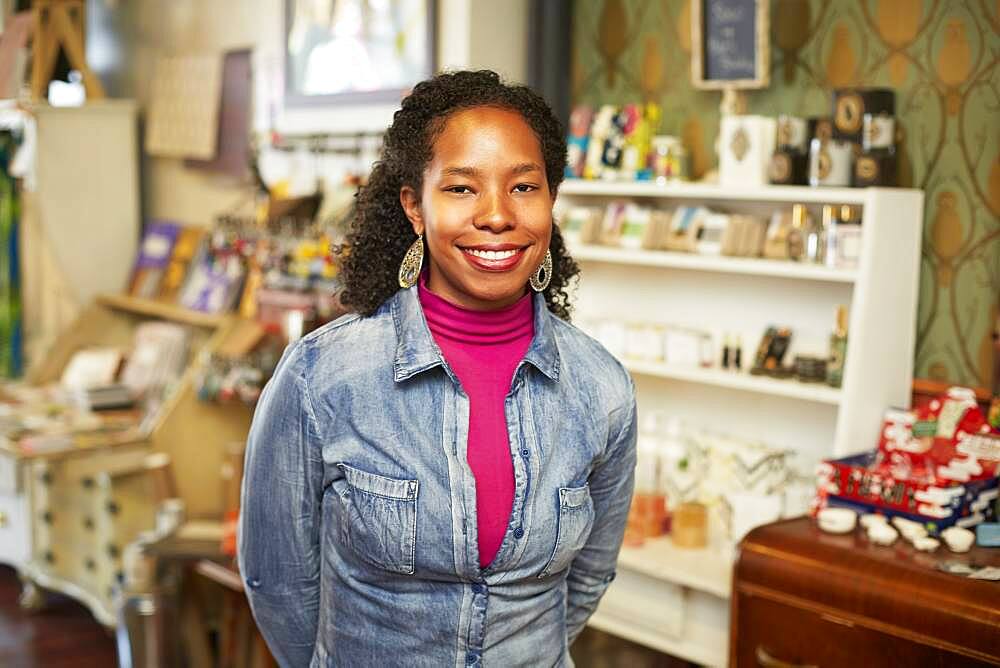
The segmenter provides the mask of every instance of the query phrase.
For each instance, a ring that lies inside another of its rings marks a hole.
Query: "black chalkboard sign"
[[[769,17],[767,0],[692,0],[692,81],[698,88],[765,88],[769,81]]]

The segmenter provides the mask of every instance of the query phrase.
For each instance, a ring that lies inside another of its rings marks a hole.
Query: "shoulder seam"
[[[295,381],[298,386],[302,396],[304,406],[311,424],[311,430],[321,442],[324,440],[314,408],[308,385],[305,376],[305,366],[301,364],[304,361],[303,348],[312,342],[304,338],[299,343],[294,353],[299,358],[295,360],[296,364]]]

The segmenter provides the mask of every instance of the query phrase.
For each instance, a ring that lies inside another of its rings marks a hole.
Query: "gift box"
[[[969,527],[995,518],[1000,458],[1000,434],[993,429],[976,403],[974,393],[964,388],[952,388],[923,408],[913,411],[891,410],[886,413],[877,449],[871,452],[823,462],[817,469],[817,495],[815,510],[828,505],[849,507],[860,512],[876,512],[889,516],[902,516],[925,525],[931,534],[952,526]]]
[[[879,472],[870,466],[877,454],[870,452],[825,462],[819,465],[817,472],[818,493],[813,512],[828,506],[849,508],[859,513],[877,513],[890,517],[899,516],[923,524],[932,535],[952,526],[969,527],[996,519],[995,502],[998,496],[998,481],[996,476],[977,478],[966,483],[937,485],[917,480],[900,480]]]
[[[724,185],[754,186],[768,184],[768,166],[776,147],[776,121],[772,118],[760,116],[724,116],[721,121],[719,149],[720,153],[720,183]]]

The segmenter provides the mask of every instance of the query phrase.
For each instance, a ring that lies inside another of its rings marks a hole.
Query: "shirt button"
[[[522,527],[519,527],[514,530],[514,534],[513,534],[516,539],[521,539],[524,535],[524,531]]]
[[[478,659],[478,656],[474,653],[469,652],[471,653],[468,653],[466,658],[467,662],[467,664],[472,665],[476,663]]]
[[[520,451],[521,456],[524,458],[528,458],[530,454],[529,450],[525,448]]]

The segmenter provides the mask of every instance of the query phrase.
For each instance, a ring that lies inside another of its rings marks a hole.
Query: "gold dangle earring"
[[[553,267],[553,262],[550,250],[547,250],[544,259],[542,263],[531,276],[529,282],[532,289],[537,292],[543,292],[548,286],[551,279]]]
[[[401,288],[409,288],[416,284],[419,276],[423,261],[424,252],[423,237],[422,232],[407,251],[401,263],[398,274],[398,281]]]

